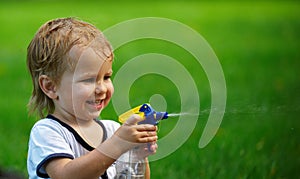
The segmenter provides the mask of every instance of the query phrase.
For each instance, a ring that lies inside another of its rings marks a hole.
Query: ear
[[[49,98],[53,99],[57,99],[58,97],[58,95],[56,93],[56,85],[55,83],[51,78],[46,75],[41,75],[39,78],[39,85],[41,89]]]

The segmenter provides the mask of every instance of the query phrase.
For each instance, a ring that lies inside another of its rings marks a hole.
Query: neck
[[[73,127],[73,128],[77,128],[78,126],[83,127],[88,127],[94,123],[95,122],[94,119],[82,119],[77,117],[73,114],[67,112],[55,111],[53,112],[55,113],[51,114],[63,122]]]

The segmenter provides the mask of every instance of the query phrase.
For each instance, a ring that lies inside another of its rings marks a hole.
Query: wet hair
[[[74,70],[74,66],[76,65],[76,61],[69,56],[69,52],[74,45],[84,48],[92,45],[92,48],[98,53],[96,54],[102,53],[102,57],[112,56],[112,48],[101,32],[94,26],[86,22],[73,18],[58,18],[47,22],[41,26],[30,43],[27,49],[27,66],[31,75],[33,83],[33,91],[28,105],[30,114],[37,112],[40,117],[45,117],[44,114],[53,112],[55,107],[52,99],[49,98],[41,89],[39,85],[39,77],[42,75],[46,75],[53,80],[56,85],[59,85],[63,73],[67,70]]]

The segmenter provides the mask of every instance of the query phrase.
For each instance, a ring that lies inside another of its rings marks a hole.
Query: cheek
[[[110,96],[111,98],[114,92],[114,87],[112,83],[111,83],[108,88],[109,88]]]
[[[114,92],[114,88],[112,84],[113,83],[111,83],[107,85],[106,100],[105,104],[106,103],[105,105],[107,105],[111,99]]]
[[[74,100],[79,99],[86,98],[92,94],[94,93],[95,85],[86,85],[78,84],[80,85],[75,85],[73,86],[72,95]]]

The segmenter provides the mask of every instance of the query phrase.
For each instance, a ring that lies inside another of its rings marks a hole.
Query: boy
[[[135,125],[142,119],[136,115],[131,116],[122,126],[113,121],[96,119],[108,104],[114,92],[113,84],[110,78],[113,72],[112,68],[113,54],[109,43],[100,31],[92,25],[72,18],[60,18],[48,22],[41,26],[29,45],[27,51],[27,65],[33,81],[33,90],[29,105],[31,113],[37,111],[41,118],[32,128],[30,136],[27,166],[30,178],[114,178],[116,174],[114,163],[121,155],[136,146],[142,144],[151,143],[150,152],[145,148],[142,155],[146,157],[151,154],[155,153],[157,147],[155,143],[157,139],[156,127],[152,125]],[[145,173],[146,178],[150,178],[150,172],[148,164]]]

